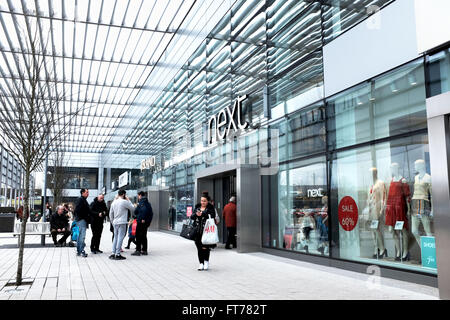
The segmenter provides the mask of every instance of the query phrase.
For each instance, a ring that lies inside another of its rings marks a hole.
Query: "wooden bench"
[[[51,236],[50,226],[50,222],[27,222],[26,227],[25,235],[46,235]],[[18,246],[20,246],[21,226],[22,223],[19,221],[17,221],[14,226],[14,231],[13,236],[18,236]],[[45,241],[44,244],[45,246]]]

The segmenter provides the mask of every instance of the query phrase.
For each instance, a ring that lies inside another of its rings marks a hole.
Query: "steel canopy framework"
[[[174,129],[192,130],[220,108],[231,103],[233,97],[250,89],[259,90],[268,79],[279,92],[280,99],[293,90],[306,92],[312,85],[319,96],[322,87],[321,52],[320,47],[372,13],[367,10],[373,5],[381,8],[392,0],[332,0],[103,0],[0,0],[0,94],[4,94],[4,87],[20,78],[21,71],[18,66],[30,53],[23,44],[23,34],[30,26],[38,31],[41,41],[40,53],[47,60],[48,74],[41,80],[50,79],[64,96],[60,111],[62,115],[84,105],[83,110],[69,126],[68,134],[58,149],[97,162],[103,167],[119,167],[124,161],[136,164],[146,156],[170,152]],[[58,127],[66,125],[68,120],[63,117]]]
[[[9,99],[11,94],[3,89],[15,81],[19,81],[24,73],[23,65],[31,53],[25,44],[27,35],[34,32],[38,33],[39,43],[38,54],[44,57],[46,62],[45,75],[41,77],[42,83],[48,79],[53,82],[56,92],[63,92],[64,97],[60,107],[61,121],[56,127],[63,127],[67,120],[63,115],[84,106],[80,112],[69,126],[68,133],[59,148],[65,152],[90,153],[102,153],[109,142],[109,147],[114,149],[116,145],[110,143],[111,137],[117,135],[116,131],[125,117],[137,120],[135,115],[127,115],[130,107],[194,4],[196,0],[170,0],[163,1],[145,0],[0,0],[0,84],[0,94]]]

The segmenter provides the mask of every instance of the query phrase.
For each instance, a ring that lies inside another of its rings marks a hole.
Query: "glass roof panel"
[[[37,35],[37,51],[46,63],[43,73],[39,74],[40,86],[45,88],[45,79],[50,78],[57,83],[52,93],[58,92],[64,96],[58,108],[61,115],[57,128],[69,124],[67,131],[74,135],[64,138],[63,148],[67,152],[102,152],[106,146],[120,145],[125,135],[117,128],[129,130],[135,127],[138,120],[136,110],[150,109],[157,116],[158,122],[152,120],[147,124],[152,129],[163,121],[170,121],[168,128],[160,128],[166,132],[175,125],[174,118],[185,119],[189,101],[186,94],[177,98],[175,113],[169,107],[163,114],[156,108],[150,108],[144,99],[137,99],[138,95],[155,99],[166,84],[151,83],[142,91],[152,72],[163,81],[169,81],[180,67],[180,61],[190,56],[183,56],[185,45],[192,45],[189,34],[196,36],[201,28],[199,22],[206,25],[207,21],[202,16],[185,19],[190,9],[197,3],[205,8],[203,4],[194,0],[168,0],[164,1],[146,0],[28,0],[20,1],[0,0],[0,85],[3,92],[11,92],[18,75],[27,75],[25,61],[30,55],[28,34]],[[177,90],[185,90],[189,74],[185,73],[177,85]],[[182,31],[178,38],[179,43],[171,43],[179,27]],[[163,98],[167,103],[172,97],[172,92],[168,92]],[[71,121],[67,115],[78,111],[78,116]],[[163,54],[167,48],[172,48],[172,54]],[[218,5],[209,4],[213,12]],[[207,11],[196,9],[191,14]],[[182,21],[186,21],[184,28],[180,28]],[[190,25],[198,30],[189,30]],[[144,102],[143,107],[138,102]]]

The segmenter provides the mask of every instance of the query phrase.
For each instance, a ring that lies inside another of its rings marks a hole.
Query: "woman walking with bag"
[[[194,225],[197,229],[197,233],[194,240],[197,248],[199,260],[200,264],[198,268],[199,271],[204,270],[208,270],[209,266],[209,261],[211,247],[212,248],[216,247],[216,244],[208,245],[204,245],[201,240],[203,235],[203,231],[205,226],[206,221],[210,218],[215,218],[215,211],[213,206],[209,202],[209,196],[206,194],[202,194],[201,202],[195,206],[194,213],[190,218],[194,221]]]

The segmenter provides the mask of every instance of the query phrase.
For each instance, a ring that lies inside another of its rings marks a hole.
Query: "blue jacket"
[[[152,208],[147,198],[141,198],[135,210],[134,214],[136,218],[138,223],[142,223],[142,220],[145,220],[145,224],[151,225],[150,224],[151,222],[153,217],[153,213]]]

